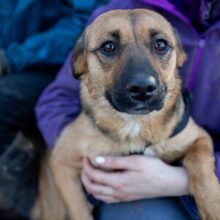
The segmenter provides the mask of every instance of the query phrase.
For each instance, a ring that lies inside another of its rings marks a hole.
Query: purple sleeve
[[[220,152],[219,152],[215,154],[215,158],[216,168],[216,174],[220,182]]]
[[[49,148],[53,147],[57,138],[58,138],[62,129],[70,122],[76,118],[80,111],[79,85],[80,84],[78,80],[74,79],[71,68],[70,63],[71,53],[68,57],[62,68],[58,74],[56,79],[47,87],[40,98],[36,107],[36,111],[38,126]]]

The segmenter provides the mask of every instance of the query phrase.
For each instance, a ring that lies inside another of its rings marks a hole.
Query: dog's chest
[[[141,128],[142,130],[141,124],[133,120],[131,120],[128,122],[119,130],[120,134],[121,137],[131,139],[135,139],[135,138],[140,136]]]
[[[107,135],[102,133],[98,128],[98,130],[94,130],[92,131],[96,133],[95,139],[88,141],[91,143],[95,143],[92,148],[89,148],[90,155],[123,155],[128,155],[132,153],[136,153],[143,152],[148,144],[148,143],[145,138],[141,138],[142,127],[140,123],[134,120],[129,120],[128,122],[123,124],[120,128],[117,129],[116,133],[111,134],[111,133]],[[93,137],[95,136],[90,136]]]
[[[143,152],[148,144],[148,143],[146,140],[146,139],[141,138],[142,126],[140,123],[134,120],[131,120],[128,122],[118,131],[122,141],[121,141],[120,145],[122,149],[123,148],[126,154]]]

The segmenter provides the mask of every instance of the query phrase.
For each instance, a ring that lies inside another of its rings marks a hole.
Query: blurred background
[[[28,219],[29,213],[36,197],[38,189],[38,184],[39,162],[46,148],[37,126],[34,110],[37,100],[44,89],[55,77],[85,26],[89,16],[95,9],[107,3],[107,0],[2,0],[0,3],[0,220],[13,219]]]

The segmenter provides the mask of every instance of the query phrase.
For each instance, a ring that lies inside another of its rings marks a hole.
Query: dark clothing
[[[21,220],[29,218],[29,214],[33,205],[38,192],[39,167],[42,156],[42,152],[40,148],[36,148],[30,143],[28,139],[24,138],[20,132],[14,140],[0,156],[0,214],[1,220]],[[44,146],[40,143],[39,141],[39,146]]]
[[[132,202],[120,203],[108,204],[102,203],[94,209],[94,216],[96,220],[137,220],[191,220],[190,216],[186,213],[184,209],[181,205],[177,198],[159,198],[157,199],[150,199],[140,200]]]
[[[0,79],[0,142],[0,152],[4,151],[3,150],[3,146],[7,147],[12,142],[18,131],[23,130],[25,134],[34,136],[37,133],[35,115],[33,110],[35,106],[35,104],[44,88],[55,78],[55,74],[31,73],[25,73],[23,74],[9,75],[5,77]]]
[[[32,73],[26,73],[22,74],[10,75],[0,79],[0,147],[0,218],[15,219],[27,217],[35,199],[37,194],[38,173],[39,161],[41,155],[41,151],[40,147],[44,144],[40,140],[39,132],[36,126],[36,121],[34,111],[34,107],[37,100],[42,91],[55,76],[54,74]],[[25,146],[19,146],[19,142],[14,139],[18,136],[18,131],[23,131],[34,143],[39,144],[38,148],[31,149],[27,152],[18,148]]]

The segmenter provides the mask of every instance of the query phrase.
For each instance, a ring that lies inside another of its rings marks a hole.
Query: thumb
[[[133,155],[129,156],[99,156],[95,158],[95,162],[97,166],[102,168],[104,169],[121,170],[137,170],[137,164],[139,163],[143,156]]]

